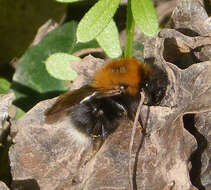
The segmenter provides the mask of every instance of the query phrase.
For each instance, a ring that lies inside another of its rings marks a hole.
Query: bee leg
[[[127,109],[121,104],[116,101],[111,99],[110,102],[114,105],[120,110],[123,112],[123,115],[127,115]]]
[[[97,152],[98,152],[102,145],[104,141],[105,140],[101,137],[99,136],[97,137],[92,137],[93,139],[93,155],[94,157]]]
[[[102,113],[98,115],[98,121],[101,121],[97,123],[96,123],[94,127],[93,128],[93,134],[91,134],[93,149],[92,147],[92,152],[86,160],[84,164],[85,165],[95,156],[102,146],[107,137],[107,133],[103,122],[105,119]],[[100,129],[101,127],[101,131],[100,133]],[[97,110],[100,111],[102,110]]]
[[[103,140],[105,140],[107,136],[103,123],[101,129],[102,127],[102,136]]]
[[[104,141],[102,137],[93,135],[92,138],[92,150],[85,160],[82,164],[83,167],[85,167],[87,163],[91,161],[94,157],[101,147]]]
[[[92,160],[103,144],[104,140],[105,140],[106,136],[105,137],[103,136],[107,134],[106,133],[102,123],[101,124],[102,120],[100,123],[96,123],[92,130],[92,134],[88,134],[91,136],[92,142],[92,150],[88,156],[87,157],[83,164],[84,167],[88,162]],[[99,135],[100,126],[102,131],[101,130],[102,135]],[[97,118],[100,119],[102,118]]]

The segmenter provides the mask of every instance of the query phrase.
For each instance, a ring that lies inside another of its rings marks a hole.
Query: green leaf
[[[84,1],[82,0],[55,0],[58,2],[67,3],[71,3],[75,2]]]
[[[87,48],[99,48],[99,45],[96,40],[94,40],[84,43],[79,42],[73,47],[72,52],[76,52]]]
[[[77,29],[77,40],[81,42],[86,42],[91,40],[95,38],[99,33],[103,31],[106,26],[108,25],[112,18],[120,2],[120,0],[99,0],[85,15],[80,22]]]
[[[48,57],[52,54],[59,52],[67,53],[72,54],[76,51],[80,50],[80,47],[95,47],[97,43],[76,44],[76,31],[77,23],[72,21],[61,26],[49,33],[43,38],[39,44],[27,50],[24,54],[19,60],[19,63],[13,78],[12,87],[16,94],[16,99],[14,103],[18,107],[25,111],[27,111],[37,103],[42,100],[54,97],[69,89],[67,85],[66,81],[62,81],[55,78],[50,75],[47,71],[45,66],[45,62]]]
[[[131,6],[133,15],[135,22],[139,28],[140,28],[143,33],[149,36],[155,36],[157,33],[159,29],[158,20],[157,16],[156,11],[151,0],[131,0]]]
[[[70,65],[70,62],[76,60],[80,60],[80,58],[66,53],[54,53],[56,54],[52,54],[46,61],[46,68],[49,74],[50,74],[54,77],[61,80],[74,80],[77,76],[77,75],[76,71],[73,70]]]
[[[9,89],[10,89],[11,83],[5,79],[1,77],[0,78],[0,94],[4,94],[8,93]]]
[[[17,108],[17,111],[14,119],[17,120],[21,118],[21,117],[25,115],[25,112],[19,108]]]
[[[112,19],[105,29],[96,37],[97,41],[99,44],[110,58],[117,58],[121,56],[122,54],[121,45],[120,47],[119,33],[115,23]]]

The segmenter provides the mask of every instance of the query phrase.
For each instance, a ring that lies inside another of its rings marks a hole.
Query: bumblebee
[[[66,116],[70,117],[72,125],[80,134],[92,137],[98,137],[104,140],[110,134],[116,129],[121,118],[126,117],[133,120],[140,98],[140,93],[141,89],[151,86],[147,83],[151,80],[152,72],[153,74],[152,67],[138,61],[138,60],[131,58],[123,59],[114,60],[104,66],[94,74],[92,81],[88,84],[76,90],[70,91],[62,95],[58,98],[53,106],[46,110],[45,115],[45,121],[49,124],[56,122]]]

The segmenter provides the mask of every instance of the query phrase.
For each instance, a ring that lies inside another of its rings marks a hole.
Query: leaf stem
[[[125,48],[124,57],[132,57],[133,47],[134,30],[135,22],[133,18],[131,7],[131,0],[128,0],[127,11],[126,29],[126,41]]]

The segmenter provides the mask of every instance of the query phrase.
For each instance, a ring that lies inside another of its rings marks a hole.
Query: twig
[[[134,139],[136,130],[136,126],[138,121],[141,109],[142,106],[144,101],[145,97],[143,92],[141,92],[141,98],[136,112],[135,119],[133,124],[131,136],[129,148],[129,163],[128,165],[129,169],[128,167],[129,173],[129,180],[131,188],[131,190],[135,189],[132,187],[134,187],[133,182],[133,174],[132,159],[132,151]]]

